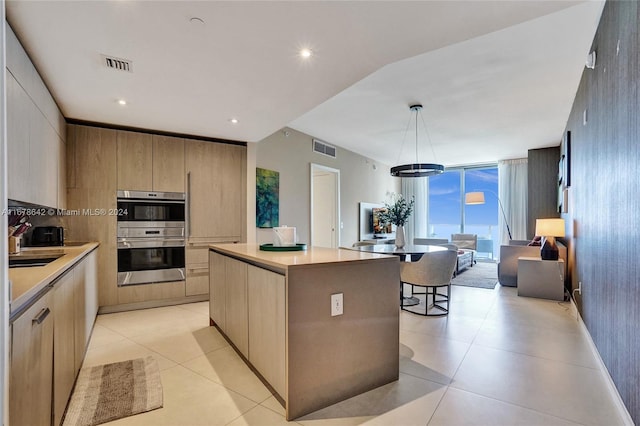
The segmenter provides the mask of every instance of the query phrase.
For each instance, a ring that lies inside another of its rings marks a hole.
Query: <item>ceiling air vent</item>
[[[324,142],[317,139],[313,139],[313,151],[334,158],[336,158],[336,148]]]
[[[104,63],[107,68],[115,69],[116,70],[132,72],[132,61],[125,59],[102,55]]]

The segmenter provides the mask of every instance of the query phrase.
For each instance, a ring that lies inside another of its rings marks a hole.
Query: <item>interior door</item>
[[[320,247],[337,248],[339,244],[339,171],[337,170],[316,165],[312,165],[312,226],[311,245]]]

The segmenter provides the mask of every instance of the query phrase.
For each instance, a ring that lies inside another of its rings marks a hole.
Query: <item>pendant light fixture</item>
[[[397,177],[402,177],[406,178],[430,176],[440,174],[444,172],[444,166],[440,164],[428,163],[418,163],[418,115],[423,107],[421,104],[410,105],[410,111],[415,112],[415,138],[416,162],[412,164],[403,164],[391,168],[391,175]],[[408,130],[409,124],[405,133],[405,137]]]

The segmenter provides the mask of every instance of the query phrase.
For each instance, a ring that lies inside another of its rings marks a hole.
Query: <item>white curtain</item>
[[[527,159],[516,159],[499,161],[498,165],[499,187],[499,197],[501,202],[514,240],[526,240],[527,214],[527,202],[528,186],[527,182],[528,168]],[[500,240],[501,244],[508,244],[509,238],[503,216],[501,213],[499,218],[500,232]]]
[[[405,227],[405,239],[408,244],[413,244],[413,238],[418,237],[427,238],[428,202],[428,177],[420,177],[418,178],[401,178],[401,192],[405,199],[410,200],[413,196],[415,200],[414,210]]]

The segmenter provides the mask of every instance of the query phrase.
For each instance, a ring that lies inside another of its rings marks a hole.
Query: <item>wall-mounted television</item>
[[[375,236],[382,234],[392,234],[392,224],[385,224],[381,222],[379,217],[380,213],[383,213],[387,211],[387,207],[375,207],[372,209],[371,220],[371,225],[370,229],[371,229]]]
[[[359,205],[360,212],[359,231],[359,240],[382,239],[389,239],[394,238],[394,230],[392,225],[385,225],[380,222],[378,217],[380,212],[384,211],[386,209],[383,203],[372,203],[360,202]]]

